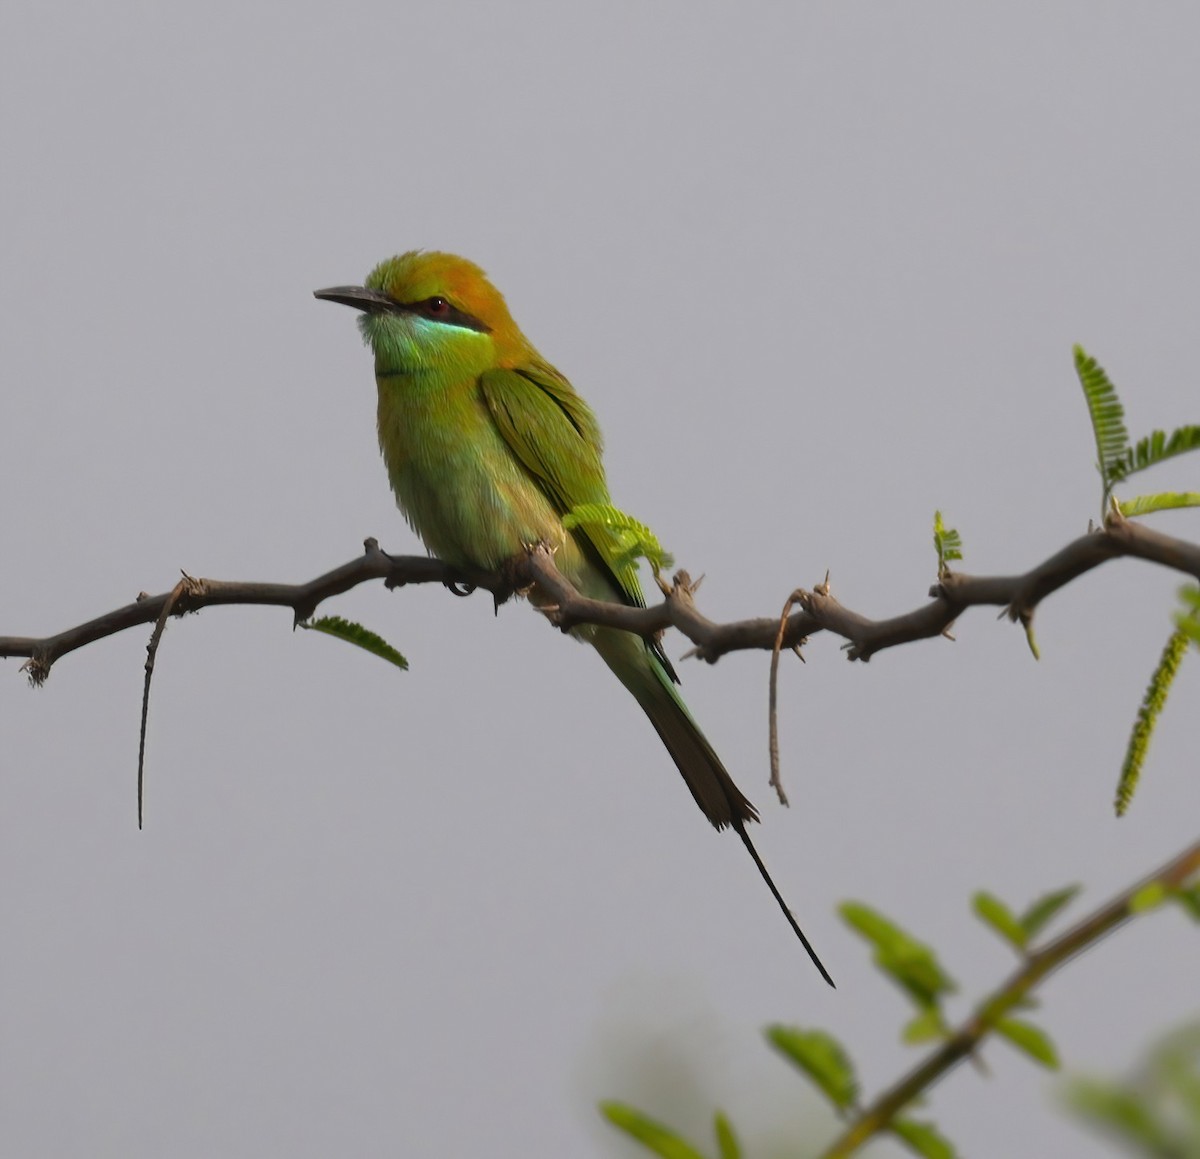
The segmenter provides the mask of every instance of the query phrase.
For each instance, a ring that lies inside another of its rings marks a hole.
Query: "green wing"
[[[584,503],[610,504],[601,457],[603,439],[593,414],[562,375],[548,364],[539,362],[516,369],[494,369],[480,375],[481,394],[503,439],[553,503],[561,516]],[[572,532],[590,559],[606,574],[624,602],[640,607],[644,604],[635,564],[619,563],[620,544],[600,526],[588,525]]]

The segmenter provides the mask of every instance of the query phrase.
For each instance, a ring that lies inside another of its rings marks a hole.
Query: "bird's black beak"
[[[394,309],[395,303],[383,292],[360,286],[340,286],[314,291],[314,297],[342,304],[370,313],[378,313]]]

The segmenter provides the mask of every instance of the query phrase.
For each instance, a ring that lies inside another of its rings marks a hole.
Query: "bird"
[[[559,571],[586,597],[643,607],[636,566],[611,530],[593,522],[564,524],[564,516],[582,505],[611,504],[602,457],[603,437],[593,412],[564,376],[542,356],[516,324],[501,293],[476,263],[447,252],[411,250],[380,262],[363,283],[313,291],[316,298],[356,308],[363,340],[374,354],[379,445],[398,506],[431,555],[454,567],[497,572],[535,545],[548,545]],[[759,818],[696,723],[676,687],[677,678],[660,644],[616,628],[580,625],[571,633],[594,648],[647,715],[704,815],[717,830],[734,829],[822,978],[832,987],[833,980],[795,919],[746,831]],[[528,595],[534,604],[550,602],[535,589]]]

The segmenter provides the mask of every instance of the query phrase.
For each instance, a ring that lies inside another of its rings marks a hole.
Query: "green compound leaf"
[[[1020,924],[1028,939],[1035,938],[1057,913],[1075,898],[1082,888],[1079,884],[1074,884],[1044,895],[1031,904],[1019,918]]]
[[[1117,817],[1125,815],[1135,793],[1146,758],[1152,735],[1191,638],[1185,624],[1176,619],[1180,625],[1170,636],[1151,677],[1129,738],[1115,796],[1114,806]]]
[[[1111,464],[1110,473],[1111,481],[1116,482],[1136,472],[1141,471],[1171,458],[1200,448],[1200,425],[1187,425],[1175,429],[1168,435],[1158,429],[1143,438],[1132,448],[1127,448],[1124,454]]]
[[[893,1120],[889,1127],[890,1131],[906,1144],[911,1151],[928,1159],[955,1159],[957,1153],[954,1147],[936,1128],[933,1124],[906,1118]]]
[[[668,1128],[629,1106],[613,1101],[600,1103],[600,1111],[612,1124],[662,1159],[706,1159],[701,1153]]]
[[[987,891],[979,891],[973,896],[972,905],[975,914],[987,925],[1018,950],[1023,950],[1028,940],[1029,934],[1019,920],[1005,904]]]
[[[380,636],[357,623],[335,616],[329,616],[311,621],[303,621],[298,625],[304,629],[322,633],[337,638],[361,648],[403,670],[408,670],[408,663],[405,657]]]
[[[957,985],[943,970],[932,948],[914,938],[883,916],[864,904],[850,901],[839,905],[839,912],[844,921],[875,947],[874,961],[879,968],[896,982],[920,1009],[936,1006],[943,995],[954,991]]]
[[[1076,372],[1085,396],[1097,448],[1097,467],[1103,483],[1102,511],[1106,510],[1112,485],[1121,475],[1114,474],[1129,452],[1129,437],[1124,422],[1123,408],[1114,386],[1101,366],[1077,344],[1073,352]]]
[[[1051,1039],[1044,1031],[1032,1024],[1019,1019],[1005,1018],[996,1021],[993,1025],[995,1031],[1036,1061],[1049,1069],[1058,1069],[1060,1065],[1057,1051]]]
[[[648,526],[610,504],[579,504],[563,517],[563,525],[568,531],[578,527],[604,528],[612,535],[618,546],[618,554],[614,562],[616,566],[633,563],[644,557],[655,572],[670,568],[674,561]]]
[[[1167,492],[1157,494],[1140,496],[1129,500],[1120,500],[1119,505],[1122,514],[1129,518],[1136,517],[1162,510],[1200,506],[1200,492]]]
[[[963,560],[963,543],[957,530],[945,527],[941,510],[936,510],[934,520],[934,544],[938,559],[938,574],[943,577],[949,570],[950,562]]]
[[[858,1095],[858,1083],[850,1057],[839,1041],[826,1032],[775,1025],[766,1029],[767,1040],[804,1073],[826,1096],[839,1111],[853,1107]]]
[[[1190,638],[1193,642],[1200,646],[1200,586],[1185,585],[1178,591],[1184,609],[1174,615],[1174,620],[1177,628]]]

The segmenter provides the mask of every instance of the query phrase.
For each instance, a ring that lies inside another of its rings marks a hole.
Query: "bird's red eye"
[[[436,296],[427,300],[426,305],[428,314],[433,317],[446,317],[450,312],[450,305],[444,298]]]

